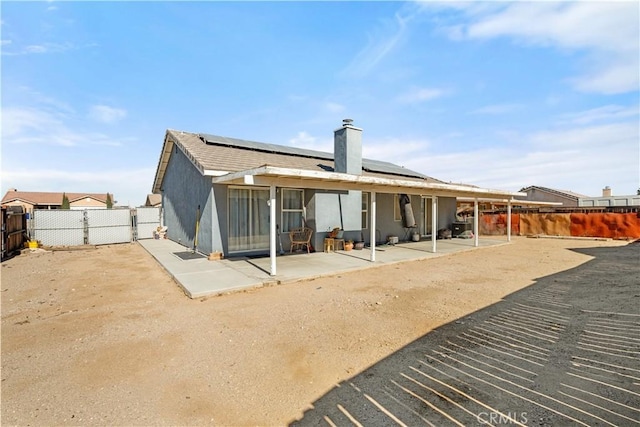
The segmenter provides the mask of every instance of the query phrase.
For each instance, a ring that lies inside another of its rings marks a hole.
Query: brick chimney
[[[362,175],[362,129],[355,127],[352,119],[344,119],[342,126],[334,131],[334,161],[335,165],[334,170],[337,172],[358,175]]]
[[[605,186],[602,191],[602,197],[611,197],[612,193],[611,188],[609,186]]]

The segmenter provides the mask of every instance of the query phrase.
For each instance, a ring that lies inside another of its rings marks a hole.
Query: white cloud
[[[443,96],[448,92],[444,90],[437,88],[414,88],[399,96],[395,99],[400,103],[409,104],[419,103],[432,100]]]
[[[326,102],[324,106],[326,110],[327,110],[332,113],[339,113],[344,111],[345,109],[346,108],[342,105],[334,102]]]
[[[567,113],[560,116],[559,124],[565,124],[569,123],[576,124],[587,124],[600,121],[612,121],[634,117],[638,117],[640,114],[640,105],[630,106],[607,105],[605,106],[583,111],[572,113]]]
[[[318,138],[311,135],[305,131],[301,131],[293,138],[289,139],[289,145],[300,148],[333,153],[333,139],[329,138]]]
[[[14,47],[14,50],[2,49],[2,55],[10,56],[39,54],[62,53],[74,49],[73,45],[69,43],[47,43],[27,45],[22,47],[16,46],[11,42],[11,46]]]
[[[8,107],[2,109],[2,136],[3,144],[35,144],[65,146],[69,147],[73,146],[88,145],[121,146],[131,140],[127,138],[114,138],[98,132],[71,127],[68,123],[74,121],[73,117],[58,111],[52,111],[41,108]]]
[[[372,32],[368,34],[368,42],[366,46],[357,53],[351,62],[342,73],[342,74],[352,77],[362,77],[368,74],[382,61],[398,47],[402,44],[406,36],[407,29],[407,25],[420,10],[408,2],[395,14],[394,18],[383,23],[382,27],[374,28]]]
[[[617,194],[634,194],[639,185],[640,170],[638,159],[640,155],[638,143],[640,131],[635,122],[621,122],[596,126],[579,126],[533,133],[521,136],[518,144],[443,154],[434,153],[427,149],[411,149],[405,160],[396,162],[409,168],[442,180],[472,184],[484,187],[516,190],[529,185],[541,185],[596,196],[605,185],[611,186]]]
[[[470,114],[480,114],[497,115],[511,113],[523,109],[525,105],[519,104],[496,104],[494,105],[488,105],[472,111],[471,110]]]
[[[422,157],[427,151],[431,145],[430,141],[426,139],[406,139],[393,137],[380,140],[367,140],[363,147],[363,157],[371,159],[385,161],[393,163],[418,171],[420,170],[408,166],[413,163],[410,159]]]
[[[584,65],[585,71],[583,75],[573,77],[569,80],[577,90],[611,94],[638,90],[640,79],[638,71],[640,64],[640,33],[638,16],[640,8],[638,2],[523,2],[495,3],[485,8],[480,8],[475,4],[460,4],[440,3],[437,8],[449,7],[461,10],[467,15],[468,23],[457,22],[448,26],[450,36],[455,39],[488,39],[502,37],[509,37],[525,45],[553,47],[586,53],[588,61]]]
[[[104,105],[95,105],[90,108],[89,117],[96,121],[108,124],[114,123],[121,120],[125,118],[127,114],[126,110],[122,109],[115,108]]]

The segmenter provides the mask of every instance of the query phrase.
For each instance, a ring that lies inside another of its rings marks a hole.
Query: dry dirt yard
[[[76,251],[36,252],[21,255],[2,263],[1,290],[2,324],[1,423],[7,425],[283,425],[300,418],[311,403],[335,386],[435,328],[495,302],[506,295],[532,284],[538,278],[571,268],[591,259],[568,248],[623,246],[627,242],[607,241],[513,238],[512,244],[469,251],[432,259],[379,267],[320,279],[285,284],[215,297],[190,300],[139,244],[123,244]]]

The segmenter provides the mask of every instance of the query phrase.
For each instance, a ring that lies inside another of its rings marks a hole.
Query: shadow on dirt
[[[534,284],[508,296],[498,303],[438,328],[413,342],[352,378],[341,383],[315,402],[302,418],[293,422],[292,426],[323,425],[484,425],[638,425],[640,416],[640,282],[639,275],[640,243],[636,242],[621,247],[576,249],[594,258],[573,269],[538,279]]]

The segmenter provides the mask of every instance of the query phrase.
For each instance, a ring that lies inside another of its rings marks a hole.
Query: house
[[[449,184],[388,162],[362,158],[362,129],[355,127],[350,119],[345,119],[341,127],[334,131],[334,153],[329,153],[204,134],[167,130],[151,192],[161,194],[164,219],[168,238],[204,253],[221,252],[226,257],[238,255],[269,254],[272,260],[271,274],[275,274],[276,245],[289,249],[288,231],[303,225],[313,230],[312,246],[322,249],[324,239],[331,230],[338,227],[344,230],[344,238],[367,243],[372,247],[394,236],[406,241],[409,232],[432,238],[435,251],[435,237],[437,230],[450,227],[456,219],[456,197],[473,197],[509,199],[524,193],[487,189],[470,186]],[[375,261],[375,250],[371,250],[371,260]]]
[[[146,201],[144,206],[147,207],[161,207],[162,201],[162,195],[160,194],[153,194],[153,193],[147,195]]]
[[[571,207],[575,207],[579,206],[579,199],[588,197],[587,196],[576,193],[570,191],[554,189],[540,186],[530,186],[520,189],[521,192],[526,193],[526,197],[521,199],[529,201],[551,202],[562,203],[562,206]]]
[[[608,186],[603,188],[601,197],[583,197],[579,199],[578,206],[583,207],[636,207],[640,206],[640,191],[635,195],[612,195],[612,189]]]
[[[63,199],[65,195],[69,199],[69,209],[103,209],[111,207],[110,204],[115,203],[112,194],[106,193],[74,193],[52,192],[41,192],[19,191],[15,189],[9,189],[2,199],[1,206],[22,206],[26,212],[31,212],[40,209],[61,209],[63,204]]]

